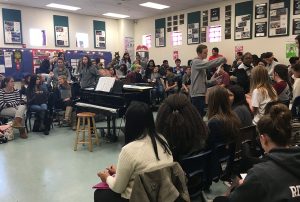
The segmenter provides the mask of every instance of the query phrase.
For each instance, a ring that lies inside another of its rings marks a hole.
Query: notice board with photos
[[[200,42],[200,21],[201,15],[200,11],[195,11],[197,12],[188,13],[187,16],[187,44],[199,44]]]
[[[290,0],[270,0],[269,3],[269,37],[289,36],[289,25],[290,5]]]
[[[106,49],[106,30],[105,23],[104,21],[100,21],[94,20],[93,22],[94,38],[94,48],[101,49]]]
[[[70,47],[69,34],[69,25],[68,18],[67,16],[63,16],[53,15],[54,28],[55,46],[58,47]]]
[[[248,1],[244,2],[235,4],[235,34],[234,38],[235,40],[239,40],[252,39],[252,34],[253,14],[253,1]]]
[[[166,19],[164,18],[160,18],[162,19],[156,19],[155,22],[155,47],[165,47],[166,45]]]
[[[7,44],[19,44],[21,45],[23,40],[22,37],[22,28],[21,11],[19,10],[10,9],[2,8],[2,12],[3,28],[4,43]]]

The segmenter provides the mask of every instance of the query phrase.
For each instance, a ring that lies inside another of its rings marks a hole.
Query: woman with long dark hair
[[[107,183],[110,189],[106,190],[96,190],[94,194],[94,202],[107,201],[113,202],[120,201],[129,201],[135,178],[138,174],[148,169],[173,162],[172,154],[166,141],[161,134],[156,133],[153,115],[151,109],[146,103],[138,102],[133,102],[128,108],[125,117],[126,122],[125,125],[125,146],[123,147],[118,160],[117,168],[110,166],[106,171],[100,172],[98,174],[102,181]]]
[[[90,57],[86,55],[87,56],[83,56],[82,60],[82,64],[80,69],[78,69],[78,72],[80,76],[80,84],[81,88],[86,88],[95,87],[98,81],[99,73],[96,66],[92,65],[92,63]]]
[[[37,130],[42,131],[43,131],[45,135],[48,135],[49,133],[48,129],[45,125],[45,117],[47,112],[48,106],[47,107],[48,97],[48,93],[42,86],[41,80],[40,76],[34,75],[32,75],[28,86],[26,94],[27,98],[27,104],[30,111],[36,112],[37,118],[40,124],[40,128]]]

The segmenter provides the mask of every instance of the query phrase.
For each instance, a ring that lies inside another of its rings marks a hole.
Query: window
[[[175,31],[177,32],[172,32],[172,42],[173,46],[183,45],[182,44],[182,32],[181,32]]]
[[[88,34],[84,33],[76,33],[76,47],[81,48],[88,48]]]
[[[209,29],[209,42],[221,42],[221,26],[219,25],[217,26],[210,26]]]
[[[143,42],[141,43],[149,48],[151,48],[151,34],[147,35],[143,35],[142,41]]]
[[[29,30],[30,38],[30,45],[33,46],[46,46],[46,32],[45,30],[35,29],[31,29]]]

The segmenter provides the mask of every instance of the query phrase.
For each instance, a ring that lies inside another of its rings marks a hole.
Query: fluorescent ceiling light
[[[45,6],[55,8],[69,10],[75,11],[80,9],[82,8],[76,7],[65,5],[53,3],[51,3]]]
[[[139,5],[141,6],[157,9],[165,9],[170,7],[170,6],[159,4],[151,2],[147,2]]]
[[[103,15],[111,17],[120,18],[127,18],[131,16],[125,15],[114,13],[106,13],[104,14]]]

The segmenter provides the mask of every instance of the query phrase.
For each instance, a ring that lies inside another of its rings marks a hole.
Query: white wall
[[[0,4],[0,8],[7,8],[21,10],[22,20],[23,42],[27,48],[39,48],[56,49],[60,49],[57,47],[55,47],[54,34],[53,19],[53,15],[57,15],[68,16],[69,22],[70,47],[62,49],[80,49],[76,47],[76,32],[88,33],[89,37],[89,47],[85,50],[100,50],[100,49],[94,49],[93,20],[106,21],[106,50],[102,51],[111,51],[113,55],[114,51],[121,51],[120,54],[124,51],[124,39],[123,35],[133,36],[133,25],[130,29],[124,28],[134,23],[129,20],[124,20],[120,22],[120,20],[109,19],[90,16],[80,15],[75,14],[66,12],[62,12],[50,10],[34,8],[4,4]],[[42,29],[46,30],[47,42],[47,47],[34,47],[30,46],[29,37],[29,28],[35,28]],[[16,47],[21,48],[21,45],[12,45],[4,44],[4,37],[0,37],[0,47]],[[2,15],[2,9],[0,9],[0,20],[1,24],[0,29],[0,36],[3,36]],[[122,22],[123,26],[119,26]]]
[[[244,49],[244,53],[248,51],[259,56],[261,53],[269,51],[273,52],[275,57],[282,63],[288,63],[288,61],[285,57],[285,47],[287,42],[294,42],[295,36],[291,36],[292,32],[292,19],[300,16],[293,16],[292,12],[293,10],[293,1],[291,0],[290,17],[290,36],[286,37],[282,37],[270,38],[266,37],[256,38],[254,36],[254,30],[255,22],[267,21],[267,18],[255,20],[253,16],[253,25],[252,40],[245,40],[235,41],[234,38],[235,14],[235,4],[246,0],[233,0],[229,1],[227,0],[221,2],[202,6],[174,13],[170,13],[145,19],[138,20],[135,27],[135,46],[142,44],[142,35],[148,34],[152,34],[152,46],[149,51],[150,55],[150,59],[154,59],[157,64],[161,64],[164,59],[169,60],[169,65],[175,65],[173,59],[173,50],[179,50],[179,57],[182,61],[182,64],[186,65],[188,60],[196,57],[196,47],[199,45],[187,45],[187,13],[197,11],[201,11],[208,10],[210,17],[210,9],[220,7],[220,21],[216,22],[211,22],[209,17],[209,26],[214,25],[222,25],[222,41],[213,43],[205,43],[210,51],[213,47],[217,47],[220,49],[220,53],[227,57],[230,65],[234,58],[235,45],[242,45]],[[178,15],[180,14],[185,14],[185,25],[179,25],[179,29],[183,34],[183,45],[173,47],[171,44],[171,32],[166,32],[167,35],[166,40],[166,47],[155,48],[155,19],[166,18],[169,16]],[[231,39],[225,40],[224,30],[225,24],[225,6],[232,5],[232,29]],[[253,0],[253,12],[255,9],[255,4],[268,2],[268,0]]]

